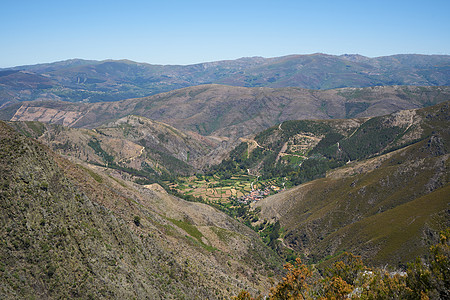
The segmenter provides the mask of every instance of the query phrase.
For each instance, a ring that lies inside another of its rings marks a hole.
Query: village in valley
[[[171,184],[169,187],[188,197],[190,196],[194,199],[200,199],[203,201],[211,203],[228,203],[251,204],[271,195],[279,192],[285,190],[285,178],[279,178],[267,180],[260,180],[259,176],[244,175],[234,176],[229,179],[220,179],[215,176],[198,175],[189,177],[180,177],[176,182]]]
[[[249,204],[253,202],[256,202],[274,193],[276,193],[285,188],[281,189],[279,187],[271,185],[272,186],[267,186],[261,189],[252,189],[252,191],[248,194],[242,196],[237,199],[238,202],[245,204]]]

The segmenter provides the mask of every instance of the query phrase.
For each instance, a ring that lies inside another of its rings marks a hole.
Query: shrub
[[[134,219],[133,220],[136,226],[140,226],[141,224],[141,220],[139,216],[134,216]]]

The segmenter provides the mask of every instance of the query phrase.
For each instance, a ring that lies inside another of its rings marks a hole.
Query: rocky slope
[[[100,167],[89,166],[74,159],[77,164],[61,157],[45,146],[16,132],[12,127],[0,121],[0,238],[0,298],[16,299],[31,298],[47,299],[60,298],[99,298],[198,299],[202,298],[217,299],[238,293],[241,288],[254,290],[267,289],[269,273],[276,271],[281,261],[262,244],[254,232],[220,212],[204,204],[187,202],[168,195],[156,187],[145,188],[117,178],[114,170],[105,171]]]
[[[426,86],[449,85],[450,55],[396,55],[384,57],[370,58],[357,55],[346,55],[336,56],[317,53],[309,55],[294,55],[271,58],[256,57],[225,61],[210,62],[184,66],[167,66],[138,63],[126,60],[116,61],[99,61],[71,60],[53,63],[19,67],[0,70],[0,106],[19,101],[47,99],[56,99],[77,102],[117,101],[129,98],[146,96],[190,86],[213,83],[247,87],[296,87],[312,89],[329,89],[345,87],[359,87],[395,85],[421,85]]]
[[[33,121],[17,122],[10,122],[11,126],[29,136],[37,139],[46,144],[59,153],[64,155],[74,157],[87,162],[122,169],[132,169],[144,172],[149,176],[166,174],[189,175],[211,161],[207,159],[210,154],[220,147],[220,140],[204,137],[192,132],[183,132],[163,123],[136,116],[130,115],[91,130],[87,129],[72,128]]]

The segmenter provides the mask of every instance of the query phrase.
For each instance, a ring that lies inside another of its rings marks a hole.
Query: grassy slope
[[[323,241],[319,247],[325,245],[340,236],[348,236],[345,244],[341,245],[338,250],[364,248],[368,249],[373,248],[379,248],[375,256],[370,257],[370,261],[374,263],[389,262],[394,265],[412,261],[417,257],[423,255],[432,244],[433,239],[428,235],[433,235],[437,231],[445,229],[445,225],[449,226],[447,209],[449,205],[450,186],[447,184],[446,186],[436,190],[429,194],[425,195],[381,213],[372,216],[338,230]],[[361,246],[361,241],[365,242]]]
[[[372,118],[365,122],[348,137],[341,140],[341,150],[337,154],[350,153],[355,161],[340,168],[328,172],[327,177],[312,181],[266,199],[256,205],[262,207],[261,216],[269,220],[279,219],[285,230],[285,242],[293,248],[306,254],[314,261],[338,254],[345,250],[353,251],[364,256],[373,263],[403,264],[418,254],[425,253],[430,240],[436,239],[436,232],[449,225],[448,219],[449,147],[450,134],[448,123],[449,102],[415,111],[406,111],[383,117]],[[278,128],[274,128],[255,137],[263,147],[273,148],[287,141],[286,134]],[[293,122],[288,126],[282,125],[281,129],[289,127],[295,129],[290,135],[295,135],[298,126],[305,132],[306,122]],[[396,132],[389,132],[390,128],[397,128]],[[324,125],[318,121],[316,125]]]

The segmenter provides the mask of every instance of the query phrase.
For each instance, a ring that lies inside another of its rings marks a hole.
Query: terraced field
[[[221,179],[217,176],[199,176],[184,177],[180,177],[176,183],[172,183],[166,182],[169,187],[185,195],[190,195],[197,198],[202,198],[205,202],[222,203],[228,203],[232,200],[238,199],[250,194],[254,190],[264,190],[266,187],[271,189],[272,194],[280,191],[283,187],[284,178],[276,178],[268,180],[259,180],[258,176],[244,175],[234,176],[228,179]]]

